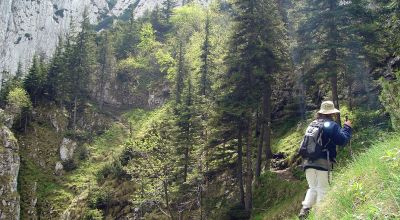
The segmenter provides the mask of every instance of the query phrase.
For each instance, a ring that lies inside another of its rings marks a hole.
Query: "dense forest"
[[[325,203],[312,214],[313,219],[371,219],[400,219],[399,175],[394,172],[399,169],[399,140],[394,140],[400,127],[400,2],[396,0],[308,0],[302,1],[280,0],[215,0],[205,5],[187,0],[180,7],[175,0],[166,0],[137,20],[132,15],[99,24],[90,24],[87,10],[83,13],[80,27],[73,27],[67,37],[60,37],[56,51],[50,58],[38,53],[26,71],[20,64],[16,73],[2,72],[0,99],[2,123],[11,125],[20,146],[21,165],[18,180],[18,190],[21,200],[21,219],[294,219],[301,207],[300,203],[307,188],[297,151],[305,129],[323,100],[331,100],[343,113],[336,121],[342,125],[346,113],[354,123],[354,141],[339,151],[338,172],[334,174],[332,191]],[[391,192],[382,198],[373,194],[375,183]],[[364,172],[382,172],[376,180],[363,180]],[[362,170],[369,160],[368,153],[375,153],[376,164],[371,162],[371,170]],[[348,167],[360,167],[353,176],[347,173]]]

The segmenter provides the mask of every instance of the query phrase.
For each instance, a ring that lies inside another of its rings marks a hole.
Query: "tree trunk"
[[[331,77],[332,96],[332,100],[335,106],[335,108],[340,109],[339,103],[337,83],[337,76],[335,73],[335,75]],[[340,114],[338,114],[337,121],[338,124],[341,125],[341,119]]]
[[[200,216],[200,220],[203,220],[203,187],[201,182],[200,182],[198,187],[199,193],[198,191],[199,195],[199,202]]]
[[[163,180],[163,184],[165,199],[165,201],[167,208],[168,211],[170,216],[169,216],[171,220],[175,219],[173,218],[173,214],[169,204],[169,199],[168,188],[168,184],[166,180]]]
[[[329,61],[332,66],[331,69],[332,74],[330,80],[331,80],[332,96],[332,100],[335,106],[335,108],[339,109],[340,108],[339,104],[338,91],[338,84],[337,86],[338,78],[337,53],[337,52],[336,48],[331,48],[329,52]],[[329,26],[329,30],[328,37],[330,42],[333,43],[337,43],[337,39],[339,38],[338,31],[335,20],[335,16],[331,16],[329,20],[330,25]],[[330,0],[329,3],[329,11],[333,13],[337,10],[338,5],[338,1],[334,0]],[[337,122],[340,126],[341,122],[340,114],[338,114],[337,121]]]
[[[353,81],[351,78],[348,83],[348,102],[349,110],[352,111],[353,107],[353,101],[352,96],[353,90],[352,86],[353,88]]]
[[[256,174],[257,180],[259,176],[260,178],[261,173],[262,155],[262,150],[264,139],[264,127],[265,127],[263,122],[262,122],[261,126],[261,130],[259,136],[259,140],[257,152],[256,172]],[[264,120],[264,118],[260,120],[262,121]]]
[[[252,121],[251,114],[249,114],[248,125],[247,124],[246,153],[246,160],[247,164],[246,171],[246,183],[245,210],[249,212],[250,212],[252,208],[252,185],[253,179],[252,158],[252,148],[251,146],[253,141],[252,126]]]
[[[188,181],[187,180],[188,167],[189,159],[189,146],[186,145],[185,149],[184,158],[185,161],[184,164],[185,162],[184,167],[184,182]]]
[[[272,106],[271,99],[272,93],[271,82],[267,81],[266,86],[263,97],[263,119],[265,120],[264,125],[264,134],[263,132],[264,137],[265,153],[266,159],[265,170],[269,170],[270,168],[270,162],[272,158],[271,141],[271,112]]]
[[[74,99],[74,103],[73,118],[73,127],[75,133],[76,131],[76,125],[77,109],[77,99],[76,95]]]
[[[239,189],[240,204],[241,204],[243,208],[245,205],[244,193],[243,174],[243,149],[242,132],[241,128],[239,128],[238,141],[238,147],[237,154],[238,152],[237,167],[237,174]]]

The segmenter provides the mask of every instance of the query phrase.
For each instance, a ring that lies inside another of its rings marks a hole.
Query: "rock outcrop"
[[[77,143],[74,141],[70,139],[66,138],[64,138],[61,144],[60,149],[60,157],[62,161],[65,161],[70,160],[73,158],[74,152],[77,146]]]
[[[19,195],[17,189],[17,182],[19,171],[20,164],[19,149],[18,143],[13,134],[7,126],[1,125],[0,130],[0,218],[1,220],[5,219],[9,220],[16,219],[20,219],[20,200]]]

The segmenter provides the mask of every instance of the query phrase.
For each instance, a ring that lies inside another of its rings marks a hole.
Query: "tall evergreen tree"
[[[96,78],[97,84],[97,97],[99,104],[100,108],[102,108],[104,103],[106,89],[110,89],[112,81],[115,76],[116,62],[114,49],[112,43],[112,39],[109,33],[105,32],[100,44],[101,45],[99,55],[99,63],[100,67],[97,73],[98,73]]]
[[[326,1],[318,0],[307,0],[303,10],[306,14],[305,19],[302,23],[299,30],[300,40],[299,46],[301,44],[303,58],[314,57],[309,73],[315,78],[322,77],[329,80],[332,95],[332,99],[336,107],[339,108],[339,90],[338,86],[340,77],[343,73],[347,71],[346,66],[342,63],[346,63],[346,59],[352,59],[348,56],[355,48],[353,42],[358,42],[364,40],[367,35],[358,28],[369,19],[367,9],[368,1],[362,0],[343,1],[337,0],[330,0]],[[340,116],[338,120],[340,123]]]
[[[27,91],[31,98],[33,105],[36,105],[38,101],[42,96],[44,92],[46,82],[47,74],[47,73],[43,59],[39,59],[35,54],[32,61],[32,65],[27,75],[24,80],[24,87],[26,91]]]
[[[95,70],[96,64],[96,56],[95,37],[95,33],[93,27],[90,23],[87,8],[83,12],[83,19],[81,23],[81,30],[75,38],[75,42],[71,56],[69,58],[69,64],[68,80],[70,81],[69,88],[71,99],[73,103],[73,126],[75,130],[76,128],[77,107],[81,104],[88,100],[91,83],[90,79],[91,79]]]
[[[254,118],[256,110],[260,108],[260,99],[264,104],[262,122],[264,134],[259,136],[263,139],[268,152],[270,149],[270,140],[272,81],[273,83],[274,75],[279,69],[285,58],[285,35],[283,22],[277,7],[277,3],[273,0],[239,0],[235,2],[236,10],[236,15],[235,19],[236,23],[234,35],[232,37],[231,46],[227,62],[229,69],[228,74],[225,78],[225,83],[224,87],[227,92],[222,102],[222,108],[226,113],[236,118],[238,126],[233,129],[239,129],[239,138],[245,140],[246,151],[246,168],[244,205],[246,210],[250,212],[252,205],[252,194],[253,172],[252,166],[253,148],[254,122],[260,120]],[[257,175],[259,175],[261,168],[261,151],[259,147],[257,166]],[[241,144],[238,144],[238,155],[242,155],[241,148]],[[241,170],[241,161],[238,161],[239,170]],[[241,181],[239,178],[239,186],[241,186]],[[238,190],[243,193],[243,188]],[[239,173],[238,177],[243,176]],[[262,142],[259,146],[263,146]]]

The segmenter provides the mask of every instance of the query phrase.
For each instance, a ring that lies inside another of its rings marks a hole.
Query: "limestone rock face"
[[[62,161],[66,161],[72,159],[73,157],[74,152],[77,146],[77,143],[68,138],[64,138],[60,147],[60,157]]]
[[[19,147],[17,142],[13,134],[10,129],[5,126],[1,126],[0,129],[0,201],[0,218],[1,220],[5,219],[9,220],[16,219],[20,219],[20,199],[17,190],[17,181],[19,172],[20,162],[19,151]]]
[[[21,0],[0,0],[0,71],[7,70],[14,74],[20,60],[23,65],[24,70],[28,67],[34,54],[43,54],[48,57],[52,55],[57,44],[59,36],[64,36],[71,31],[70,27],[78,27],[81,20],[84,9],[88,9],[90,19],[92,23],[100,22],[103,18],[113,16],[117,17],[123,14],[127,8],[133,7],[133,12],[136,17],[141,16],[146,10],[150,10],[164,0],[116,0],[116,4],[109,4],[110,0],[31,0],[27,1]]]

